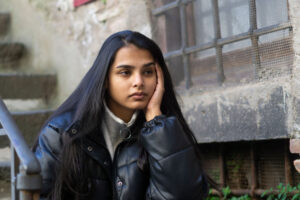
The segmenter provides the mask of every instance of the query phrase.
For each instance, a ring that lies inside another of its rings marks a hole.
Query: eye
[[[123,70],[118,73],[123,76],[127,76],[130,75],[131,72],[128,70]]]
[[[151,75],[155,72],[154,71],[153,69],[148,69],[150,70],[145,70],[143,73],[146,75]]]

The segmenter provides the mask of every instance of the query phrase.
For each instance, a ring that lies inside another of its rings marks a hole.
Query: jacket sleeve
[[[183,129],[176,117],[166,117],[162,115],[156,117],[152,120],[145,123],[144,127],[141,132],[141,141],[149,156],[150,182],[147,190],[146,199],[161,200],[186,199],[192,200],[197,199],[197,200],[202,199],[206,194],[207,190],[207,183],[202,171],[196,154],[190,141],[184,133]]]
[[[58,157],[62,146],[62,143],[61,134],[48,125],[42,131],[38,139],[38,145],[35,151],[35,155],[37,158],[41,166],[42,184],[41,196],[47,196],[51,190],[54,186],[55,169],[58,161]]]

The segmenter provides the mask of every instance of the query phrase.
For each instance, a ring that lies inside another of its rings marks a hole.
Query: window
[[[289,21],[287,0],[213,0],[209,1],[205,0],[153,0],[153,10],[154,38],[161,47],[163,51],[169,67],[170,72],[178,89],[190,88],[192,86],[204,88],[216,87],[219,85],[233,85],[290,74],[293,60],[293,54],[291,37],[292,33],[292,27]]]
[[[263,141],[241,142],[221,143],[201,144],[203,156],[203,168],[211,177],[223,187],[230,186],[233,195],[242,195],[247,194],[252,197],[259,197],[266,190],[273,188],[275,189],[280,183],[296,186],[300,183],[300,175],[294,168],[292,163],[298,156],[289,153],[289,140],[285,139],[281,139],[277,140],[267,140]],[[219,192],[214,191],[215,195]]]

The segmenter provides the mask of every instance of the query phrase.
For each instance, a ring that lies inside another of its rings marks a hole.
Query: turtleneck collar
[[[117,117],[108,107],[106,101],[104,101],[104,104],[105,112],[109,114],[109,115],[112,119],[120,124],[126,125],[126,127],[129,127],[133,125],[136,120],[138,113],[138,111],[135,111],[131,118],[131,119],[128,123],[124,122],[121,118]]]
[[[105,101],[104,100],[104,105],[105,111],[103,117],[102,126],[102,130],[105,140],[107,148],[110,154],[112,159],[113,159],[116,148],[124,139],[129,138],[131,137],[131,133],[130,128],[135,122],[138,114],[138,111],[135,112],[128,123],[126,123],[121,119],[114,114],[112,112],[108,107]]]

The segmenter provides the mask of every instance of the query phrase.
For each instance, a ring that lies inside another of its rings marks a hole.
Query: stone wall
[[[293,28],[293,39],[294,59],[293,76],[292,83],[293,105],[293,129],[292,133],[293,137],[300,137],[300,20],[299,22],[300,15],[299,11],[300,7],[300,2],[291,0],[289,2],[289,10],[290,20],[292,24]]]
[[[300,154],[300,99],[300,20],[299,22],[300,15],[299,11],[300,7],[300,3],[299,1],[289,0],[289,8],[290,20],[292,24],[293,28],[293,34],[294,32],[293,38],[294,58],[293,79],[292,83],[293,101],[293,129],[291,135],[292,138],[290,142],[290,149],[291,153],[296,153]],[[296,168],[299,173],[300,173],[300,159],[294,161],[295,168]]]
[[[26,69],[36,72],[41,71],[55,71],[58,75],[58,94],[56,99],[54,99],[54,106],[63,101],[74,89],[93,62],[98,52],[103,41],[111,34],[120,30],[129,29],[141,32],[150,37],[151,33],[150,18],[147,0],[141,0],[133,2],[129,0],[98,0],[74,9],[72,0],[10,0],[10,1],[0,1],[0,12],[10,12],[12,20],[9,37],[3,38],[7,41],[19,41],[25,44],[27,49],[27,53],[22,65]]]

